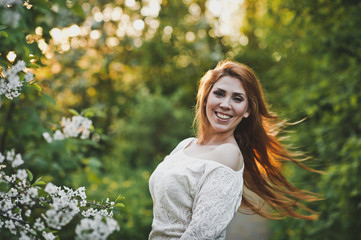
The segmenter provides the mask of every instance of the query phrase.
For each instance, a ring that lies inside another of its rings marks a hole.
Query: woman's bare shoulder
[[[243,157],[239,147],[234,144],[230,143],[226,143],[218,146],[214,151],[214,159],[211,159],[225,165],[226,166],[236,171],[240,170],[243,166]]]

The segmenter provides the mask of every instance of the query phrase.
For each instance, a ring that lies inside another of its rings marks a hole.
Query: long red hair
[[[198,90],[196,107],[194,125],[197,130],[197,135],[199,143],[203,143],[208,128],[210,124],[206,115],[205,106],[207,98],[213,86],[218,80],[224,76],[231,76],[240,80],[245,90],[248,100],[248,110],[250,113],[248,118],[244,118],[235,129],[234,136],[243,155],[245,167],[244,174],[244,179],[245,189],[251,191],[252,195],[248,195],[247,191],[243,193],[242,205],[239,210],[245,209],[249,209],[253,212],[262,216],[273,219],[288,216],[304,219],[315,219],[318,215],[299,201],[304,201],[308,202],[318,200],[316,194],[303,190],[297,188],[288,182],[281,172],[281,161],[290,161],[305,169],[317,172],[300,163],[300,154],[289,150],[281,144],[281,140],[277,135],[285,122],[280,120],[277,116],[268,110],[267,104],[259,81],[252,69],[242,64],[226,60],[219,63],[214,70],[210,70],[201,78]],[[255,200],[261,198],[261,203]],[[299,209],[303,209],[301,214]]]

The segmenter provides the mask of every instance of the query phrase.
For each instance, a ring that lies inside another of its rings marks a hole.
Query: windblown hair
[[[259,80],[251,69],[245,65],[227,60],[219,63],[214,70],[210,70],[201,78],[198,90],[195,114],[194,126],[197,130],[197,135],[199,143],[204,142],[210,124],[206,115],[205,107],[207,98],[214,84],[221,78],[225,76],[229,76],[234,77],[240,80],[247,95],[249,116],[243,119],[235,129],[234,136],[243,155],[245,168],[244,173],[244,179],[245,189],[251,191],[252,195],[262,199],[262,204],[257,203],[254,197],[247,194],[245,190],[242,197],[242,204],[238,212],[247,209],[266,218],[277,219],[287,216],[304,219],[313,219],[317,218],[317,214],[299,201],[309,202],[318,200],[316,194],[297,188],[289,183],[281,171],[281,161],[290,161],[307,170],[317,172],[301,163],[300,154],[289,150],[281,143],[281,138],[277,136],[280,131],[286,122],[279,119],[277,115],[272,113],[268,109],[267,104]]]

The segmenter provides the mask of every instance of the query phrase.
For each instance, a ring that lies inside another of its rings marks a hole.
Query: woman
[[[298,200],[311,201],[317,200],[312,194],[296,188],[289,183],[282,174],[279,161],[289,160],[306,169],[310,170],[294,158],[298,155],[291,152],[282,146],[276,136],[282,123],[277,117],[268,110],[259,81],[251,69],[244,65],[230,61],[223,61],[218,64],[215,69],[207,72],[200,82],[197,98],[195,123],[197,130],[197,138],[189,138],[184,140],[160,163],[151,176],[149,183],[154,205],[153,211],[154,217],[149,239],[225,239],[225,230],[237,210],[242,207],[267,218],[273,218],[288,216],[306,219],[314,219],[315,215],[304,215],[296,211],[299,207],[309,213],[313,212],[301,204]],[[252,192],[262,200],[267,209],[257,204],[255,200],[245,194],[243,187]]]

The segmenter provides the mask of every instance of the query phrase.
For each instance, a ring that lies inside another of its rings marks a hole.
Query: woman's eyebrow
[[[244,96],[247,96],[243,93],[237,92],[233,92],[233,95],[238,95],[246,97]]]
[[[217,87],[215,90],[221,91],[225,92],[225,90],[221,88]]]
[[[232,92],[232,95],[236,95],[239,96],[237,95],[244,96],[245,98],[246,94],[245,93],[237,92]],[[218,86],[215,90],[225,92],[227,91],[219,87]]]

